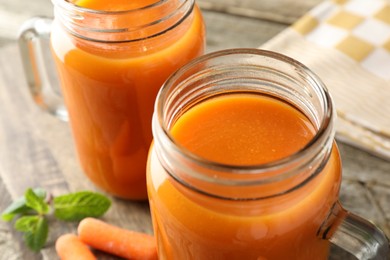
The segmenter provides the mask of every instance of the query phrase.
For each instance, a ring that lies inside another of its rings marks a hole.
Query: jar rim
[[[320,78],[306,66],[300,62],[292,58],[277,52],[266,50],[251,48],[235,48],[233,49],[227,49],[218,51],[204,55],[193,60],[180,68],[169,77],[163,85],[160,90],[155,103],[156,119],[162,128],[162,130],[172,146],[178,151],[182,152],[188,159],[194,161],[198,164],[220,170],[227,170],[236,173],[258,173],[262,171],[267,171],[271,169],[277,169],[282,167],[289,163],[294,162],[311,152],[311,147],[319,143],[328,143],[333,140],[334,136],[333,123],[335,115],[332,99],[328,90]],[[205,62],[209,60],[224,56],[235,55],[240,55],[246,54],[266,57],[290,64],[304,72],[321,91],[326,106],[324,115],[315,134],[307,144],[299,150],[290,155],[274,161],[266,163],[249,165],[234,165],[212,161],[198,156],[192,153],[177,143],[171,134],[166,124],[163,122],[164,118],[164,100],[171,85],[177,80],[180,75],[194,66],[199,63]]]
[[[154,3],[136,8],[127,10],[120,10],[116,11],[91,9],[79,6],[66,0],[51,0],[54,6],[54,10],[55,16],[69,33],[81,39],[95,42],[126,43],[137,42],[158,37],[167,33],[175,29],[187,19],[194,10],[195,4],[195,0],[188,0],[180,1],[174,4],[167,0],[160,0]],[[142,16],[148,19],[134,19]],[[159,15],[149,16],[151,12]],[[129,18],[133,22],[127,22]]]
[[[80,6],[77,5],[66,0],[51,0],[54,5],[58,5],[66,10],[76,10],[84,13],[88,13],[100,15],[114,15],[119,14],[117,15],[123,14],[149,9],[154,8],[166,2],[166,0],[160,0],[154,3],[136,8],[127,10],[114,10],[116,11],[108,10],[100,10],[92,9]]]

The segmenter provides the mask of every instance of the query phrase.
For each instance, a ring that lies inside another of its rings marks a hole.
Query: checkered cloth
[[[337,132],[337,138],[351,144],[390,160],[390,1],[378,0],[330,0],[322,3],[310,11],[290,27],[265,44],[261,48],[276,51],[294,58],[312,69],[325,83],[334,99],[338,116],[336,128]]]

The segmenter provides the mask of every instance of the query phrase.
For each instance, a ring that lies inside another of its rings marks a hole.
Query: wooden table
[[[79,190],[96,190],[82,173],[75,154],[70,131],[68,125],[45,113],[35,106],[29,94],[22,71],[20,58],[15,39],[18,28],[25,19],[37,15],[52,16],[51,3],[47,0],[38,0],[30,1],[18,0],[12,1],[0,0],[0,165],[0,210],[4,209],[11,201],[21,196],[27,187],[43,187],[56,195]],[[257,47],[284,29],[321,0],[245,0],[241,1],[229,0],[203,0],[198,2],[203,11],[207,26],[208,33],[207,38],[208,52],[233,47]],[[340,143],[344,175],[341,192],[341,200],[345,207],[373,221],[390,236],[390,163],[347,145]],[[51,220],[51,229],[47,245],[39,254],[33,254],[24,247],[20,234],[13,232],[11,224],[0,222],[0,260],[25,259],[57,259],[54,248],[55,239],[61,234],[68,232],[75,232],[76,224],[55,222]],[[130,229],[152,233],[148,206],[147,202],[131,202],[112,198],[113,206],[104,218],[108,222]],[[345,256],[336,249],[332,249],[335,253],[334,259],[353,259]],[[99,259],[115,259],[108,256],[101,255]]]

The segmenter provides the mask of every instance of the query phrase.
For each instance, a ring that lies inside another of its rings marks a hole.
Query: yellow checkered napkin
[[[291,26],[265,44],[261,48],[276,51],[297,59],[314,71],[325,83],[334,99],[338,113],[337,126],[337,137],[341,140],[374,153],[390,160],[390,1],[378,0],[329,0],[316,7]]]

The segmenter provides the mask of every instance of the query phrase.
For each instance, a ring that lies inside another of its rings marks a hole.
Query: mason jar
[[[102,189],[116,196],[128,199],[142,200],[147,199],[146,184],[146,163],[149,146],[152,140],[151,123],[154,101],[160,87],[170,74],[194,58],[203,54],[205,46],[205,28],[201,13],[193,0],[173,0],[135,1],[124,3],[125,10],[105,10],[103,4],[102,10],[84,8],[64,0],[53,0],[55,20],[35,18],[25,23],[20,36],[20,44],[25,64],[25,68],[31,92],[37,104],[46,110],[70,121],[76,148],[83,170],[92,182]],[[45,65],[40,62],[41,51],[35,43],[50,35],[52,53],[61,85],[61,90],[55,89],[46,81]],[[63,110],[62,99],[57,96],[60,91],[64,99],[66,110]]]
[[[213,260],[226,259],[233,260],[326,259],[330,257],[330,242],[335,244],[361,259],[387,259],[389,248],[388,241],[382,231],[369,222],[342,208],[339,201],[339,192],[341,180],[341,162],[339,152],[334,139],[335,109],[328,91],[319,78],[305,66],[295,60],[277,53],[255,49],[232,49],[209,54],[196,59],[174,73],[166,82],[157,97],[152,125],[154,141],[150,151],[147,170],[147,185],[154,230],[157,241],[159,259]]]

